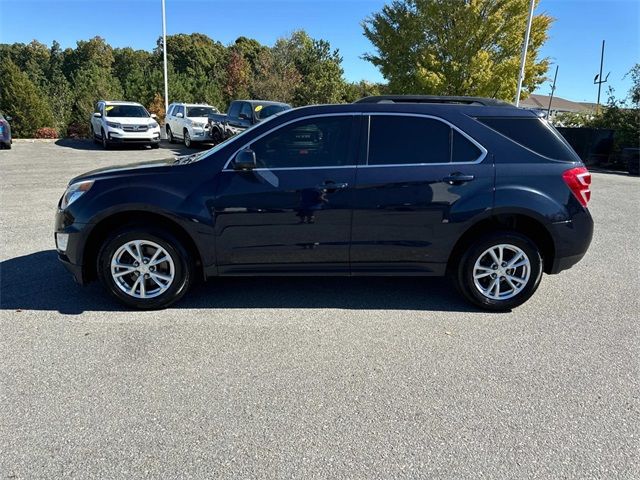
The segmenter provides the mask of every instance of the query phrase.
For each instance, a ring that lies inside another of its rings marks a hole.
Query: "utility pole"
[[[596,75],[594,79],[594,84],[598,84],[598,92],[596,109],[596,113],[598,113],[600,108],[600,104],[601,88],[602,84],[607,82],[610,72],[607,74],[606,78],[602,79],[602,75],[604,55],[605,45],[605,40],[603,40],[602,45],[601,56],[600,69],[599,74]]]
[[[165,0],[162,0],[162,17],[163,39],[163,56],[164,78],[164,87],[165,109],[165,115],[167,114],[168,108],[168,85],[167,62],[167,55],[166,32],[166,21],[165,4]]]
[[[549,120],[550,116],[550,112],[554,95],[554,94],[556,87],[556,83],[558,71],[559,66],[557,64],[556,67],[553,82],[551,89],[551,92],[547,114],[547,120]]]
[[[520,102],[520,98],[523,80],[524,78],[526,60],[527,52],[529,41],[534,11],[535,4],[535,0],[531,0],[530,5],[529,13],[523,46],[522,51],[520,68],[517,85],[517,90],[515,100],[515,106],[518,107]]]

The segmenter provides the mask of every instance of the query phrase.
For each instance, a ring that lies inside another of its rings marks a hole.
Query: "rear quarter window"
[[[476,119],[488,127],[521,146],[538,154],[551,159],[574,162],[580,160],[568,144],[558,132],[543,119],[531,117],[476,117]]]

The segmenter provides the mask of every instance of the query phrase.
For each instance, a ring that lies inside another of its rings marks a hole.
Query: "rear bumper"
[[[571,267],[580,261],[585,255],[590,245],[592,239],[594,226],[592,218],[587,209],[573,216],[572,220],[568,222],[562,222],[551,224],[550,231],[554,240],[555,248],[555,256],[551,269],[546,273],[556,274]]]

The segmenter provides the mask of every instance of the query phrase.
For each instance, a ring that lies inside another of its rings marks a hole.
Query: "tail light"
[[[584,208],[586,207],[591,197],[591,192],[590,188],[591,182],[591,173],[584,167],[576,167],[578,168],[573,168],[566,171],[562,174],[563,179],[574,195]]]

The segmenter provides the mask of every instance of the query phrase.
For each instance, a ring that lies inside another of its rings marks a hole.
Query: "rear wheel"
[[[457,287],[468,300],[481,308],[494,311],[507,311],[522,304],[530,298],[539,286],[543,269],[543,263],[538,247],[527,236],[514,232],[497,232],[482,237],[470,246],[459,263],[456,274]]]
[[[119,300],[129,306],[141,309],[157,309],[164,308],[177,301],[186,293],[193,277],[193,266],[189,254],[178,240],[168,232],[136,226],[130,226],[122,229],[113,234],[103,245],[98,256],[98,273],[101,281],[107,290]]]

